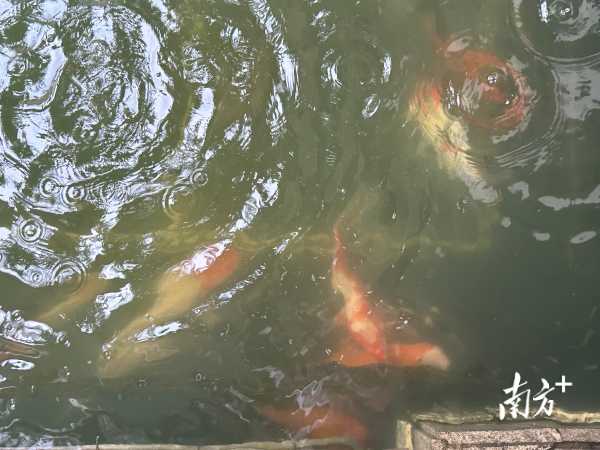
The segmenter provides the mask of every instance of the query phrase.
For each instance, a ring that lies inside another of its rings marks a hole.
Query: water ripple
[[[52,328],[42,323],[23,319],[19,310],[9,311],[0,308],[0,334],[3,338],[17,343],[35,346],[43,345],[51,342],[55,342],[60,339],[59,334],[55,333]]]
[[[568,146],[594,136],[593,120],[598,113],[599,51],[588,44],[598,31],[587,18],[597,19],[597,0],[539,1],[512,0],[501,10],[514,18],[499,25],[508,44],[487,33],[485,23],[450,34],[444,48],[428,48],[420,42],[430,39],[413,2],[329,2],[153,0],[131,2],[39,0],[29,2],[0,0],[0,278],[7,291],[0,315],[0,340],[36,349],[34,354],[7,351],[2,357],[1,387],[19,378],[16,410],[3,416],[8,401],[0,400],[0,426],[11,430],[9,419],[39,411],[39,429],[86,429],[96,438],[95,415],[83,428],[67,414],[74,408],[85,413],[88,403],[57,403],[55,392],[73,390],[104,404],[98,410],[121,410],[125,423],[140,410],[152,417],[161,410],[134,407],[109,384],[95,381],[103,366],[97,355],[108,350],[115,376],[134,383],[144,395],[158,385],[168,404],[178,403],[179,384],[171,392],[161,384],[200,372],[194,395],[208,387],[212,402],[218,379],[241,403],[255,367],[267,367],[279,397],[284,389],[304,409],[328,405],[332,378],[294,373],[304,360],[331,351],[319,334],[330,322],[331,225],[348,209],[348,200],[365,184],[373,184],[384,198],[372,216],[362,204],[355,209],[366,230],[357,234],[367,248],[359,269],[378,275],[377,260],[393,261],[406,247],[386,230],[411,220],[409,230],[432,231],[435,218],[457,208],[466,221],[474,207],[468,202],[429,205],[432,190],[445,190],[447,178],[411,158],[421,152],[407,125],[408,97],[415,87],[416,121],[437,150],[458,150],[446,161],[477,198],[494,203],[504,194],[520,206],[532,204],[535,215],[561,215],[596,208],[597,191],[580,186],[599,183],[592,173],[567,192],[539,186],[542,175],[571,161]],[[547,250],[566,241],[574,254],[596,244],[597,227],[583,222],[565,233],[549,222],[533,220],[526,237]],[[517,231],[521,218],[516,211],[501,211],[503,229],[503,234]],[[49,386],[49,398],[22,393],[32,376],[39,387]],[[247,411],[226,400],[227,417],[246,418]],[[442,248],[434,264],[450,261],[452,248]],[[196,411],[219,411],[194,398]],[[464,2],[439,2],[444,7],[461,8]],[[175,367],[161,357],[165,354],[179,358]],[[234,251],[235,259],[220,259],[225,249]],[[160,430],[162,437],[177,435],[175,430]],[[55,418],[56,407],[68,415]]]
[[[163,209],[167,216],[171,218],[171,220],[176,221],[185,216],[187,212],[193,209],[194,203],[193,191],[190,185],[182,183],[168,188],[163,195],[162,203]]]
[[[82,263],[76,260],[65,259],[56,263],[54,267],[51,270],[51,283],[54,285],[59,285],[65,287],[67,291],[74,291],[80,288],[85,281],[86,275],[86,270]]]
[[[597,61],[600,59],[600,52],[597,43],[600,38],[600,2],[592,0],[512,0],[513,23],[524,44],[533,52],[541,58],[568,64]]]
[[[264,32],[270,45],[272,45],[279,69],[280,87],[282,92],[286,92],[293,101],[297,101],[300,94],[297,80],[298,76],[298,70],[296,58],[290,50],[287,45],[283,27],[280,18],[275,16],[268,3],[264,0],[254,0],[250,2],[252,12],[255,14]]]

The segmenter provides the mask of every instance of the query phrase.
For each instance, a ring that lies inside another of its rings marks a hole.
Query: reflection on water
[[[473,6],[472,2],[248,1],[110,1],[0,0],[0,286],[3,292],[0,313],[0,441],[4,446],[109,442],[181,442],[208,443],[345,434],[365,445],[391,445],[392,418],[436,407],[458,410],[494,404],[516,370],[551,379],[565,372],[578,388],[564,406],[591,407],[599,361],[594,351],[598,335],[596,285],[600,195],[597,121],[600,116],[600,3],[596,0],[518,0]]]

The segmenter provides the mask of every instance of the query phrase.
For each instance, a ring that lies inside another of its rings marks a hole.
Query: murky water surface
[[[562,408],[597,408],[600,330],[598,307],[600,207],[600,2],[596,0],[411,1],[149,0],[127,1],[0,0],[0,339],[0,445],[114,442],[178,442],[200,444],[348,434],[366,445],[390,446],[394,418],[438,408],[459,411],[499,404],[517,369],[536,389],[542,377],[553,380],[564,374],[575,387],[553,400]]]

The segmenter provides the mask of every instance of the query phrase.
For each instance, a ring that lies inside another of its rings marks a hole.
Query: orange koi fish
[[[469,132],[474,129],[483,130],[487,136],[512,134],[527,123],[535,97],[529,88],[525,78],[509,63],[488,52],[468,49],[460,51],[445,53],[443,60],[446,71],[444,76],[434,77],[418,82],[409,104],[409,117],[415,119],[420,129],[438,151],[437,155],[440,166],[450,174],[464,182],[474,198],[490,203],[497,199],[497,193],[490,188],[481,171],[481,166],[473,162],[474,155]]]
[[[466,125],[471,125],[477,128],[500,133],[509,131],[516,128],[526,120],[534,97],[523,74],[508,62],[487,51],[469,48],[453,51],[445,50],[442,56],[442,73],[420,82],[417,86],[410,102],[410,115],[415,118],[425,133],[440,150],[468,152],[471,148],[468,142]]]
[[[428,342],[422,341],[411,343],[391,343],[387,345],[388,351],[384,358],[379,358],[357,346],[355,342],[345,340],[331,356],[329,360],[334,361],[346,367],[365,367],[375,365],[386,365],[396,367],[411,367],[426,366],[444,370],[448,369],[450,362],[447,356],[440,347]]]
[[[444,104],[469,124],[492,131],[505,131],[515,128],[526,118],[527,110],[532,100],[532,94],[525,76],[508,61],[487,50],[472,47],[473,41],[467,36],[458,36],[447,40],[441,37],[436,29],[436,18],[439,12],[435,11],[425,17],[425,27],[439,56],[437,72],[430,80],[424,83],[429,85],[426,93],[433,94],[432,102],[443,110]]]
[[[367,292],[360,280],[356,278],[350,269],[338,227],[334,227],[335,253],[332,265],[332,285],[334,290],[342,294],[344,301],[344,306],[341,312],[342,319],[345,323],[352,338],[357,343],[366,351],[375,358],[382,360],[386,358],[386,343],[383,331],[383,324],[381,320],[373,309],[369,301]]]
[[[437,150],[440,166],[465,183],[474,197],[489,203],[495,201],[497,196],[489,187],[483,177],[480,165],[474,163],[474,154],[471,142],[471,132],[493,143],[495,138],[503,140],[517,133],[519,129],[527,125],[537,98],[526,78],[513,63],[496,55],[490,51],[475,47],[474,40],[465,36],[444,40],[436,33],[432,16],[427,16],[426,25],[437,53],[437,62],[432,69],[416,86],[409,104],[409,117],[415,120],[421,130]]]
[[[441,348],[428,342],[403,343],[393,342],[386,342],[383,320],[373,308],[369,300],[367,291],[359,279],[351,272],[343,243],[337,225],[334,229],[335,249],[335,254],[332,266],[332,286],[337,292],[341,293],[344,299],[344,304],[340,316],[349,336],[330,359],[348,367],[357,367],[381,364],[402,367],[429,366],[444,370],[449,367],[449,360]]]
[[[260,413],[272,421],[288,429],[293,430],[311,438],[345,437],[353,439],[359,446],[364,447],[369,433],[367,428],[360,420],[353,416],[345,414],[330,406],[315,407],[310,410],[310,412],[306,412],[301,409],[280,409],[270,406],[260,407]]]
[[[445,52],[444,56],[446,72],[443,83],[436,83],[439,89],[445,88],[446,101],[455,106],[461,117],[468,123],[477,127],[495,131],[509,130],[516,127],[525,119],[527,102],[529,97],[529,91],[526,78],[507,61],[501,59],[492,53],[478,49],[465,49],[457,52]]]

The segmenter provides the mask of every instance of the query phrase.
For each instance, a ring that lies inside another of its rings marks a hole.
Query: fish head
[[[468,125],[493,132],[501,132],[514,128],[524,119],[526,112],[526,107],[530,102],[527,81],[523,74],[508,61],[487,50],[479,49],[465,49],[459,52],[445,52],[444,57],[444,70],[436,80],[439,85],[441,101],[446,112],[452,116],[460,118]]]
[[[440,48],[430,70],[417,82],[409,104],[409,119],[413,120],[436,152],[441,167],[453,177],[462,180],[467,186],[473,197],[491,205],[501,198],[494,186],[512,177],[510,171],[502,168],[501,160],[507,149],[528,125],[538,98],[521,69],[521,63],[516,59],[504,58],[479,45],[473,40],[455,38]]]

